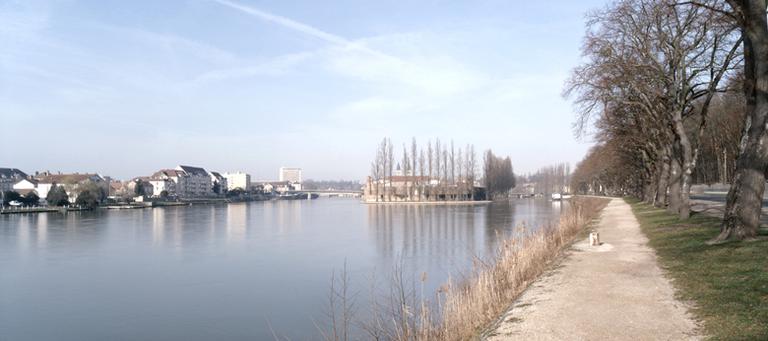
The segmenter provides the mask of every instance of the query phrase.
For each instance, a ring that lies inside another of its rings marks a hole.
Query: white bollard
[[[590,231],[589,240],[590,246],[598,246],[600,245],[599,234],[597,231],[592,231],[591,233]]]

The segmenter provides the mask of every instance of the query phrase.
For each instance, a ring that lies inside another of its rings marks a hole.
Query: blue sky
[[[278,166],[301,166],[307,179],[362,179],[367,175],[377,143],[386,135],[399,144],[438,138],[511,156],[517,172],[528,172],[553,162],[578,162],[590,146],[590,141],[577,141],[572,135],[573,108],[560,94],[570,70],[579,62],[585,11],[603,6],[602,1],[289,1],[227,0],[129,1],[118,0],[0,1],[0,113],[3,145],[0,149],[0,167],[17,167],[29,172],[37,170],[96,172],[121,178],[143,175],[179,164],[197,165],[218,171],[243,170],[260,179],[276,178]]]

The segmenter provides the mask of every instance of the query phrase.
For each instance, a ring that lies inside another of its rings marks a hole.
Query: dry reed
[[[490,262],[476,259],[473,273],[456,284],[449,280],[438,292],[433,303],[424,297],[423,286],[427,274],[422,274],[421,281],[422,285],[421,294],[407,283],[400,268],[395,270],[389,294],[383,304],[377,300],[372,301],[373,313],[369,320],[357,323],[370,340],[464,340],[476,338],[505,312],[515,299],[538,277],[544,272],[565,246],[594,219],[607,202],[605,198],[577,197],[572,200],[556,225],[543,227],[523,237],[510,238],[502,241]],[[323,334],[325,340],[348,340],[349,332]],[[345,307],[330,307],[344,311]],[[350,328],[346,322],[342,328]],[[345,337],[339,338],[339,333]]]

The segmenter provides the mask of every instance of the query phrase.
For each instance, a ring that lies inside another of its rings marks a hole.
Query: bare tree
[[[634,172],[620,173],[630,178],[623,180],[623,190],[632,191],[648,202],[658,202],[669,192],[669,210],[686,219],[689,215],[689,193],[702,135],[706,132],[711,100],[717,92],[725,91],[722,80],[730,76],[735,66],[740,63],[739,38],[727,20],[694,6],[677,6],[671,1],[625,0],[616,3],[590,16],[588,34],[583,50],[590,60],[575,70],[566,90],[566,94],[578,93],[576,103],[581,111],[576,126],[582,133],[595,112],[597,116],[598,139],[604,143],[617,144],[613,150],[621,154],[626,166],[636,167]],[[693,129],[689,128],[693,122],[698,126]]]
[[[375,159],[372,163],[371,168],[371,174],[372,182],[374,182],[375,186],[376,201],[379,201],[381,196],[380,193],[380,186],[383,181],[385,181],[386,176],[387,162],[387,140],[388,139],[384,138],[379,145],[376,155]]]
[[[414,190],[417,188],[419,179],[416,178],[417,163],[418,159],[417,150],[417,143],[415,137],[413,137],[411,143],[411,161],[412,165],[411,169],[413,178],[414,176],[414,181],[415,183],[413,184]],[[412,195],[413,197],[413,192]]]
[[[444,184],[442,180],[442,169],[443,165],[441,161],[442,154],[440,140],[436,138],[435,147],[435,170],[436,174],[435,175],[437,182],[437,192],[441,192],[440,190],[442,185]]]
[[[505,197],[508,195],[509,190],[513,188],[516,182],[510,157],[503,158],[496,156],[491,150],[487,150],[484,155],[484,181],[486,189],[486,194],[489,199],[497,199]]]
[[[475,151],[473,145],[468,145],[466,150],[467,154],[466,160],[467,164],[467,178],[470,188],[470,199],[474,199],[474,186],[476,178],[476,172],[477,164]]]
[[[431,139],[428,143],[427,155],[428,169],[428,177],[427,179],[428,185],[432,185],[431,184],[433,177],[434,158],[434,154]],[[428,195],[431,196],[431,193]]]
[[[394,164],[394,155],[393,146],[391,140],[387,139],[387,172],[388,170],[387,180],[386,180],[390,188],[388,192],[387,190],[387,195],[388,201],[391,201],[392,183],[391,179],[392,179]],[[386,186],[385,189],[386,191]]]
[[[409,174],[410,163],[407,149],[405,144],[403,144],[403,150],[401,167],[404,181],[404,194],[407,200],[411,200],[411,187],[408,180],[409,178],[408,174]]]
[[[449,166],[450,168],[449,159],[449,153],[447,149],[444,149],[443,152],[443,161],[442,159],[443,169],[444,188],[443,192],[446,196],[446,201],[449,197],[449,193],[452,185],[453,184],[449,182],[449,171],[450,173]]]
[[[768,22],[766,18],[766,0],[727,0],[732,9],[719,11],[736,21],[743,38],[744,62],[744,84],[743,89],[746,102],[746,119],[742,136],[733,182],[727,196],[724,218],[720,233],[712,242],[719,242],[731,239],[739,240],[756,238],[758,229],[768,165],[768,131],[765,127],[768,123]]]
[[[419,173],[420,181],[419,196],[418,200],[422,201],[424,199],[425,181],[424,183],[425,175],[425,154],[422,148],[419,153],[418,161],[419,165]]]
[[[452,186],[456,186],[456,180],[455,176],[456,170],[456,164],[454,143],[452,139],[451,142],[451,147],[449,156],[450,162],[450,182]]]
[[[463,200],[464,198],[465,184],[463,174],[463,163],[462,150],[459,146],[455,158],[457,181],[456,185],[457,191],[456,200]]]

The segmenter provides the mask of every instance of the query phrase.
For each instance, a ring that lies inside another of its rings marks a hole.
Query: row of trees
[[[384,200],[391,201],[393,196],[399,196],[408,201],[437,200],[440,195],[442,199],[469,200],[472,196],[476,178],[477,160],[474,146],[469,144],[463,148],[454,146],[454,142],[446,143],[438,139],[434,141],[428,141],[426,148],[418,145],[413,137],[410,146],[403,144],[401,156],[396,161],[395,147],[389,138],[384,138],[379,145],[375,158],[371,165],[371,178],[375,185],[377,193],[383,193]],[[399,172],[403,177],[404,185],[401,192],[397,191],[392,177]],[[377,195],[377,200],[383,199]]]
[[[553,165],[546,166],[539,169],[534,173],[526,176],[525,181],[534,185],[534,193],[548,195],[554,193],[563,193],[570,192],[569,186],[570,186],[569,180],[571,173],[570,164],[566,163],[561,163]]]
[[[475,200],[475,185],[479,178],[477,173],[478,163],[474,146],[469,144],[464,147],[455,147],[453,140],[447,143],[440,140],[428,141],[426,147],[419,146],[414,137],[409,146],[404,144],[400,156],[395,156],[395,147],[389,138],[384,138],[379,145],[375,158],[371,165],[371,185],[377,201],[461,200]],[[487,198],[498,198],[506,195],[515,185],[515,175],[510,157],[498,157],[489,149],[483,155],[482,181],[485,186]]]
[[[577,133],[584,134],[593,127],[598,143],[578,166],[572,178],[573,188],[585,192],[635,195],[677,214],[684,220],[690,216],[690,187],[694,180],[705,182],[732,181],[721,235],[716,240],[751,238],[756,235],[768,162],[766,123],[768,115],[768,34],[766,23],[766,4],[764,0],[722,1],[718,0],[682,1],[622,0],[590,15],[583,51],[587,61],[575,69],[566,87],[565,95],[573,97],[578,108]]]
[[[503,158],[495,155],[491,150],[487,150],[484,154],[484,178],[483,176],[487,197],[491,199],[506,198],[510,190],[515,187],[516,179],[510,157]]]
[[[318,180],[308,179],[303,181],[302,188],[306,190],[351,190],[356,191],[360,190],[361,186],[360,182],[356,180]]]

